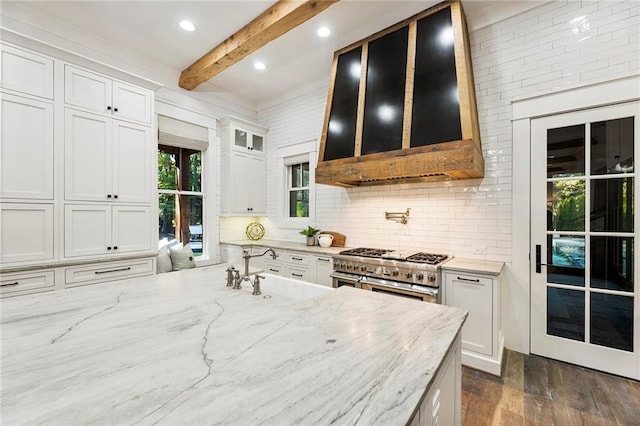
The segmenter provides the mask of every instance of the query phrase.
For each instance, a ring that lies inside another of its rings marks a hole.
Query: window
[[[315,223],[315,181],[316,152],[317,140],[312,140],[277,147],[277,159],[279,178],[278,196],[279,208],[278,214],[280,227],[296,229]]]
[[[287,174],[288,210],[290,218],[309,218],[309,161],[287,166]]]
[[[158,144],[158,153],[159,239],[162,245],[174,240],[180,241],[184,244],[190,244],[195,256],[202,256],[203,250],[203,203],[202,180],[202,152],[198,150]]]

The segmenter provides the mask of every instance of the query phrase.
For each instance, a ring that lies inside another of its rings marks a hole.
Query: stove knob
[[[399,271],[397,268],[392,271],[392,276],[397,277],[399,275]]]
[[[424,277],[423,273],[418,273],[416,276],[416,277],[418,281],[422,281],[424,278]]]
[[[436,281],[436,277],[435,274],[429,274],[427,278],[428,282],[433,283]]]
[[[367,268],[365,265],[362,265],[360,268],[361,272],[366,272]]]
[[[381,266],[377,266],[375,270],[375,274],[380,275],[382,275],[383,271],[383,268]]]
[[[406,275],[406,278],[412,278],[412,273],[410,272],[408,272],[404,275]]]
[[[349,270],[353,267],[352,266],[351,264],[346,264],[346,269]]]

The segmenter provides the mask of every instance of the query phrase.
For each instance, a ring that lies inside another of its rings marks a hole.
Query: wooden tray
[[[333,231],[321,231],[320,230],[319,235],[324,234],[329,234],[333,236],[332,246],[335,247],[345,247],[346,240],[346,236],[343,234]]]

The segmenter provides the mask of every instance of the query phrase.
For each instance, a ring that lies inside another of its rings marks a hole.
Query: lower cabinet
[[[444,305],[455,307],[468,311],[468,316],[462,331],[462,363],[467,366],[488,372],[495,375],[501,375],[501,360],[503,348],[503,338],[501,330],[500,313],[500,277],[487,275],[452,272],[444,272]]]
[[[461,367],[461,345],[458,337],[450,349],[433,381],[429,390],[423,400],[417,413],[409,424],[412,426],[436,426],[440,425],[453,426],[461,424],[461,380],[462,376]]]
[[[55,289],[55,274],[54,270],[44,270],[25,272],[4,274],[0,275],[0,297],[15,296],[37,292],[52,291]]]
[[[315,282],[318,284],[330,287],[334,286],[330,275],[333,271],[333,261],[332,257],[328,256],[317,256],[315,264]]]
[[[153,259],[139,259],[123,261],[102,263],[71,267],[65,268],[65,287],[73,287],[96,283],[121,279],[126,279],[134,277],[153,274],[155,271]]]
[[[65,205],[65,257],[69,258],[83,256],[102,255],[112,253],[128,253],[151,250],[150,229],[149,225],[151,218],[150,207],[97,205]]]
[[[250,263],[251,267],[262,269],[267,273],[332,287],[332,279],[330,276],[333,271],[333,261],[331,256],[311,254],[311,253],[286,250],[279,249],[275,249],[277,259],[273,259],[270,253],[257,257],[251,258]],[[263,246],[240,246],[229,244],[221,244],[222,261],[231,263],[242,271],[243,265],[242,252],[247,250],[253,255],[261,255],[268,248]]]
[[[18,203],[6,203],[2,202],[0,209],[0,262],[3,266],[17,262],[37,262],[54,260],[54,204]]]

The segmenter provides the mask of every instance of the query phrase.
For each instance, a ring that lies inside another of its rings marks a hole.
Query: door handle
[[[541,267],[544,266],[549,266],[546,264],[541,263],[541,245],[537,244],[536,247],[535,252],[536,250],[535,257],[535,272],[537,273],[541,273]]]

